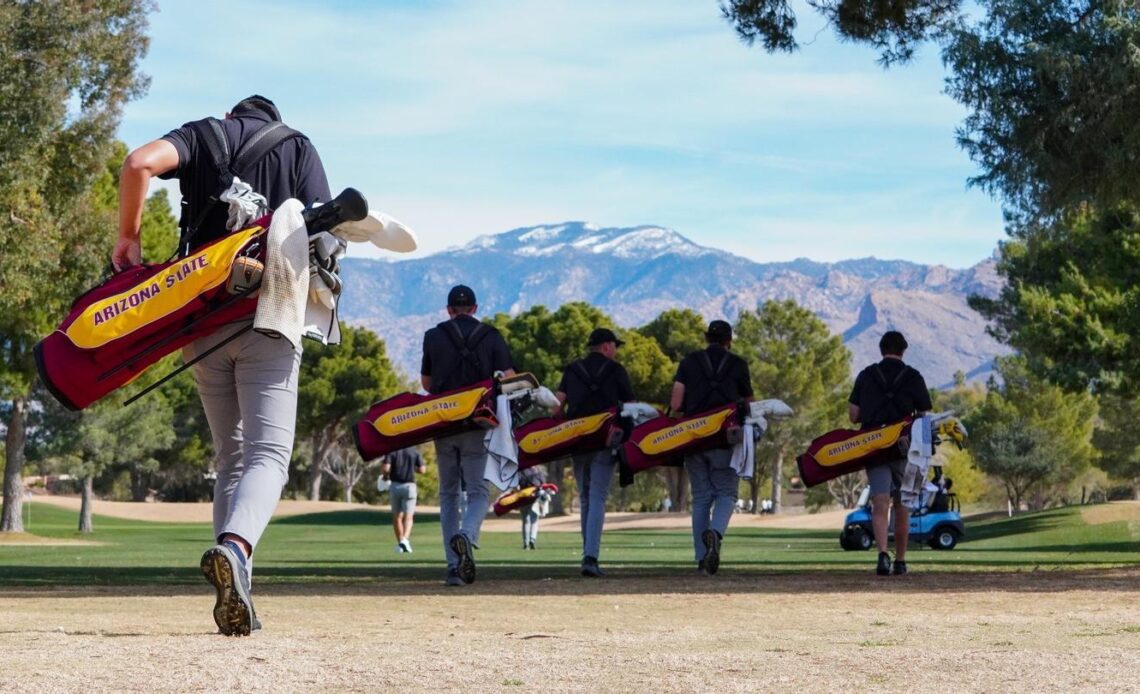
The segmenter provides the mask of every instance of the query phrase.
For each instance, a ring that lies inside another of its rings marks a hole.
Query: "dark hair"
[[[269,99],[260,95],[254,94],[238,102],[230,111],[233,115],[241,112],[254,110],[259,111],[267,115],[274,121],[281,121],[280,113],[274,103]]]
[[[732,337],[732,329],[730,324],[723,320],[713,320],[709,325],[706,331],[705,336],[708,343],[724,345],[731,341]]]
[[[881,355],[885,355],[892,354],[901,356],[909,346],[905,338],[900,332],[892,330],[885,333],[880,340],[879,345]]]

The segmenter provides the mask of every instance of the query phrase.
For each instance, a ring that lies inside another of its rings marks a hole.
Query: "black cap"
[[[471,288],[464,285],[456,285],[449,291],[447,299],[447,305],[453,307],[466,307],[475,306],[477,302],[475,294]]]
[[[709,325],[705,335],[707,340],[715,342],[723,342],[727,340],[731,340],[733,335],[731,326],[728,322],[721,320],[712,320]]]
[[[590,333],[588,340],[587,346],[590,347],[598,346],[608,342],[613,342],[619,347],[623,345],[624,341],[618,339],[614,332],[607,328],[597,328]]]

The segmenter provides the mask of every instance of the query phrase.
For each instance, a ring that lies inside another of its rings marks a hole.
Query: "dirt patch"
[[[26,533],[6,533],[0,533],[0,546],[26,546],[30,545],[39,546],[99,546],[105,544],[101,542],[69,539],[46,538]]]
[[[1140,501],[1116,501],[1103,504],[1092,505],[1081,509],[1081,515],[1086,524],[1093,525],[1121,521],[1133,523],[1140,522]]]
[[[0,647],[5,653],[5,689],[16,691],[198,690],[493,691],[758,691],[763,690],[882,691],[909,688],[955,691],[1120,691],[1132,688],[1140,654],[1140,608],[1134,590],[1140,571],[1088,576],[970,576],[956,588],[955,576],[914,575],[899,579],[794,575],[733,578],[730,571],[712,578],[655,579],[644,593],[610,593],[611,580],[484,581],[462,589],[384,583],[342,589],[275,586],[256,597],[265,630],[246,640],[214,635],[209,587],[158,594],[126,588],[91,591],[6,591],[0,595]]]
[[[212,503],[123,502],[95,500],[93,504],[93,513],[110,517],[151,522],[194,523],[212,523]],[[316,502],[292,500],[281,500],[273,517],[282,517],[343,510],[383,510],[379,507],[362,504],[325,501]],[[80,507],[80,497],[43,495],[33,497],[35,501],[78,512]]]

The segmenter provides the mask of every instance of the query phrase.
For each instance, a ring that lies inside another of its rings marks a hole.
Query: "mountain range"
[[[991,370],[994,358],[1010,350],[985,333],[985,320],[966,305],[969,294],[995,296],[1003,284],[991,258],[963,270],[899,260],[865,258],[826,263],[804,259],[766,264],[697,244],[676,231],[656,226],[604,228],[583,221],[521,228],[475,238],[470,243],[415,259],[395,261],[347,258],[341,263],[344,288],[339,315],[349,323],[368,327],[384,338],[394,363],[409,375],[417,373],[422,332],[447,316],[443,309],[448,288],[461,282],[475,289],[482,317],[502,311],[514,315],[538,303],[553,310],[567,301],[586,301],[606,312],[622,327],[642,326],[668,307],[690,307],[706,317],[733,320],[741,312],[770,299],[793,299],[819,316],[853,353],[853,371],[878,360],[878,339],[885,330],[900,329],[911,344],[906,360],[924,373],[931,387],[948,386],[957,370],[972,378],[984,378]]]

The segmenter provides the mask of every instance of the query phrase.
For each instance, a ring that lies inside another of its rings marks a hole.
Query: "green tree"
[[[1140,400],[1133,398],[1124,398],[1108,396],[1100,398],[1100,411],[1101,419],[1094,434],[1093,441],[1101,456],[1097,465],[1115,478],[1125,482],[1133,488],[1133,497],[1140,501],[1140,430],[1136,426],[1136,422],[1140,420]]]
[[[971,435],[971,449],[980,470],[1003,479],[1012,503],[1019,505],[1031,487],[1037,492],[1031,506],[1042,507],[1047,493],[1056,494],[1086,470],[1097,456],[1091,443],[1098,404],[1089,393],[1069,393],[1033,375],[1021,357],[999,358],[997,371],[1003,382],[991,382],[984,404],[965,423]],[[1015,457],[1007,461],[1000,457],[1007,454]]]
[[[990,333],[1021,351],[1035,372],[1073,391],[1091,387],[1100,392],[1140,393],[1140,243],[1140,217],[1133,207],[1121,207],[1103,214],[1086,207],[1067,214],[1051,225],[1013,232],[1016,238],[1004,244],[998,270],[1008,281],[997,300],[971,296],[970,305],[992,321]]]
[[[64,313],[70,300],[97,277],[109,254],[108,234],[114,222],[92,212],[91,186],[106,162],[124,102],[141,94],[147,84],[136,68],[147,48],[146,15],[152,4],[144,0],[93,0],[81,3],[59,0],[8,2],[0,6],[0,254],[4,259],[0,288],[0,397],[12,403],[7,425],[3,515],[0,519],[0,531],[22,531],[22,474],[28,398],[35,373],[31,348]]]
[[[656,341],[665,355],[675,363],[679,363],[683,357],[690,353],[704,348],[706,344],[705,334],[706,324],[702,316],[691,309],[674,309],[666,309],[649,323],[637,329],[637,332]]]
[[[774,513],[781,510],[784,479],[784,462],[792,460],[814,437],[843,423],[850,386],[851,354],[843,344],[840,336],[833,335],[824,323],[810,311],[791,300],[765,302],[755,312],[745,311],[739,316],[735,330],[734,348],[748,363],[757,399],[778,398],[793,408],[796,416],[792,420],[770,423],[769,432],[757,447],[757,458],[765,457],[771,460],[772,497]],[[760,480],[758,474],[752,481],[752,508],[757,509]]]
[[[392,396],[403,389],[387,355],[384,342],[368,329],[343,326],[340,345],[323,345],[312,342],[306,344],[301,364],[297,424],[297,436],[311,439],[312,453],[309,499],[319,500],[322,477],[337,442],[374,402]]]

